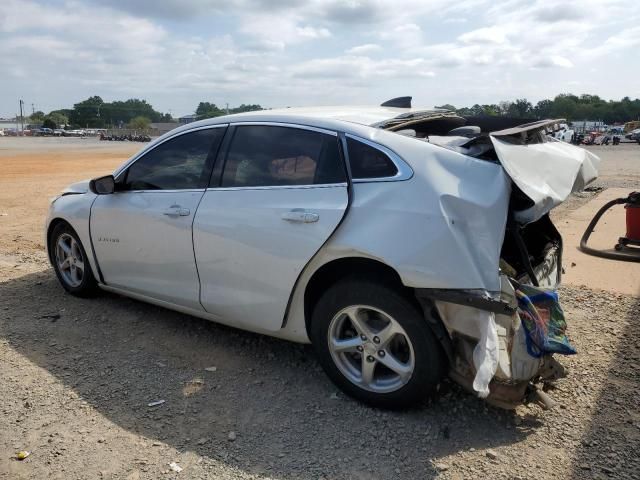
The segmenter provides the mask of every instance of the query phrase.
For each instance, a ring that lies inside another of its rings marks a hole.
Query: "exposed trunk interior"
[[[547,214],[538,220],[523,227],[512,221],[508,223],[504,241],[501,251],[500,269],[503,273],[521,283],[528,283],[538,286],[553,286],[560,281],[561,271],[559,267],[561,264],[562,238]]]

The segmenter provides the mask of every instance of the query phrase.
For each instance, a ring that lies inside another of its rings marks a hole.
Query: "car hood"
[[[72,184],[68,186],[62,191],[62,195],[79,194],[83,194],[89,192],[89,187],[90,179],[85,179],[87,180],[80,181]]]
[[[537,220],[567,199],[571,193],[581,191],[587,185],[596,179],[598,175],[599,157],[584,149],[545,136],[544,130],[550,125],[558,122],[558,120],[546,120],[518,127],[491,133],[490,138],[497,156],[504,169],[512,180],[533,203],[530,207],[515,212],[515,220],[524,225]]]

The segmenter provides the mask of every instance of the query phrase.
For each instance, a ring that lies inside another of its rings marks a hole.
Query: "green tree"
[[[45,117],[45,113],[41,111],[35,111],[29,118],[30,123],[39,124],[40,124],[44,121]]]
[[[229,111],[230,114],[247,112],[252,111],[257,111],[264,110],[264,108],[257,104],[242,104],[238,107],[230,108]]]
[[[64,114],[57,111],[52,111],[45,117],[45,121],[50,120],[48,121],[52,122],[55,126],[51,128],[62,128],[69,123],[68,117]]]
[[[129,128],[139,130],[145,130],[149,128],[151,123],[150,119],[146,117],[142,116],[138,116],[134,118],[128,124]]]
[[[50,118],[46,117],[45,118],[42,125],[44,129],[45,128],[56,129],[57,127],[55,123]]]
[[[533,107],[531,103],[524,98],[517,99],[512,103],[510,103],[507,112],[508,117],[523,118],[530,118],[533,114]]]
[[[534,108],[533,111],[535,117],[541,119],[549,118],[553,116],[553,101],[546,99],[538,102]]]
[[[541,100],[534,106],[525,99],[517,99],[513,101],[503,101],[496,105],[475,105],[458,109],[457,114],[464,116],[490,116],[495,115],[519,118],[527,118],[534,117],[539,119],[552,118],[565,118],[569,121],[584,120],[599,120],[609,124],[620,123],[625,123],[632,120],[640,120],[640,99],[623,98],[619,101],[606,101],[597,95],[585,94],[578,96],[566,93],[558,95],[553,99],[547,99]]]
[[[101,110],[101,115],[107,124],[118,126],[122,124],[127,124],[136,117],[143,116],[147,118],[152,122],[157,122],[164,121],[167,116],[157,111],[148,103],[144,100],[136,99],[129,99],[125,101],[116,101],[105,104]]]
[[[69,111],[68,116],[70,122],[75,126],[84,127],[101,128],[105,126],[123,126],[130,123],[136,117],[142,116],[153,122],[171,121],[171,116],[168,114],[164,114],[155,110],[152,105],[143,100],[134,98],[123,101],[117,101],[106,103],[98,96],[94,96],[74,105],[73,109]]]
[[[195,113],[197,115],[198,119],[202,119],[215,117],[224,115],[226,112],[217,107],[215,104],[208,102],[200,102],[197,107]]]
[[[226,109],[219,108],[216,104],[208,102],[200,102],[197,107],[195,113],[199,119],[211,118],[228,114]],[[229,108],[228,113],[232,114],[253,111],[263,110],[263,107],[257,104],[241,104],[241,106]]]
[[[93,96],[85,100],[75,104],[69,116],[70,123],[77,127],[102,128],[105,122],[101,116],[101,109],[104,103],[101,97],[97,96]]]

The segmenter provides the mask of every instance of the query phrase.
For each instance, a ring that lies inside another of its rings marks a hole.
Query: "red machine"
[[[614,248],[619,251],[622,251],[627,245],[640,246],[640,192],[635,192],[630,195],[635,194],[638,200],[636,203],[628,203],[625,205],[626,215],[626,226],[627,228],[625,237],[620,237],[618,244]]]
[[[585,231],[581,239],[580,245],[580,249],[588,254],[605,258],[629,261],[640,262],[640,242],[640,192],[631,192],[628,197],[613,200],[605,204],[596,214]],[[626,217],[626,236],[619,238],[615,248],[616,252],[595,250],[587,246],[588,239],[603,214],[614,205],[625,205]]]

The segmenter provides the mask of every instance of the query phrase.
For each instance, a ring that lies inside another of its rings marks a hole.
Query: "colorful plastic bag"
[[[516,293],[518,300],[518,312],[526,333],[527,350],[530,355],[537,358],[549,353],[556,353],[568,355],[577,354],[576,350],[571,344],[565,332],[567,327],[563,311],[560,305],[557,292],[552,290],[522,284],[517,286]]]

